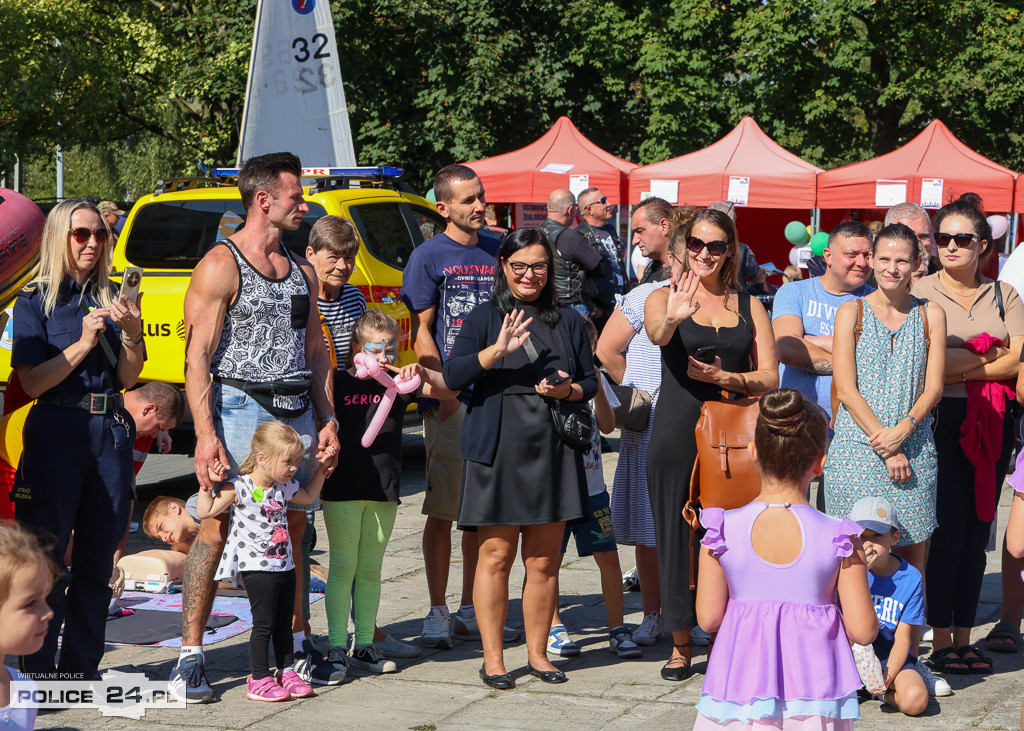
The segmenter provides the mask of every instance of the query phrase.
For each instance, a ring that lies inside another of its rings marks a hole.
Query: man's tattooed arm
[[[804,371],[817,375],[833,375],[833,365],[830,361],[822,359],[814,360],[802,360],[790,365]]]

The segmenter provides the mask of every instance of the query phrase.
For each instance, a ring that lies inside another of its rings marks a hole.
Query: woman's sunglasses
[[[97,243],[103,245],[107,243],[110,234],[106,228],[100,228],[95,230],[84,227],[79,227],[68,230],[70,234],[78,244],[84,244],[88,242],[91,237],[95,237]]]
[[[936,234],[935,239],[940,247],[947,247],[951,240],[955,242],[958,248],[969,247],[974,241],[980,237],[974,234],[965,232],[956,234],[944,233],[940,233]]]
[[[699,254],[705,247],[708,251],[712,256],[721,256],[726,252],[729,246],[728,242],[718,240],[707,242],[691,235],[687,240],[687,247],[689,251],[695,254]]]

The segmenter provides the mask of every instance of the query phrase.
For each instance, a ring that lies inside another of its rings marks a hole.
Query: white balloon
[[[1000,238],[1007,232],[1008,226],[1008,222],[1006,216],[997,216],[993,215],[988,217],[987,220],[991,228],[993,241]]]
[[[800,252],[800,247],[793,246],[789,253],[789,261],[791,265],[795,266],[799,266]]]

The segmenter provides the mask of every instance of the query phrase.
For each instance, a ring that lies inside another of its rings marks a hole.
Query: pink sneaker
[[[254,701],[275,702],[288,700],[291,698],[291,694],[279,684],[275,683],[273,677],[265,677],[258,680],[249,677],[247,698]]]
[[[304,682],[298,674],[292,670],[282,673],[278,673],[276,677],[277,684],[293,698],[303,698],[313,696],[314,694],[312,687],[308,684]]]

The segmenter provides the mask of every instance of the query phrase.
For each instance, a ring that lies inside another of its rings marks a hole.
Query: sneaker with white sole
[[[548,653],[564,657],[574,657],[580,655],[580,648],[570,637],[564,625],[559,624],[551,627],[548,638],[547,647]]]
[[[450,614],[442,614],[439,610],[431,609],[424,621],[421,639],[423,645],[429,648],[451,649],[453,645],[450,624]]]
[[[464,617],[458,612],[451,616],[452,635],[457,638],[462,639],[471,639],[476,640],[480,639],[480,634],[476,617]],[[515,642],[520,638],[521,634],[519,630],[506,626],[503,629],[503,642]]]
[[[642,651],[633,640],[630,632],[624,625],[611,630],[609,637],[609,649],[617,654],[620,658],[637,658],[642,656]]]
[[[255,681],[251,676],[247,680],[247,700],[267,702],[277,702],[290,700],[291,696],[289,692],[276,682],[274,678],[268,676]]]
[[[928,690],[930,696],[935,697],[942,697],[954,695],[952,689],[946,680],[934,674],[931,670],[925,663],[923,658],[919,657],[916,662],[916,670],[921,676]]]
[[[413,658],[418,657],[421,653],[421,649],[413,645],[401,642],[390,635],[385,635],[385,640],[371,643],[371,644],[379,653],[385,657],[394,658]]]
[[[193,654],[179,660],[172,671],[170,678],[170,692],[178,698],[188,704],[203,704],[213,702],[214,694],[205,673],[204,658],[202,654]]]
[[[397,664],[392,660],[386,658],[371,644],[356,647],[349,659],[350,666],[362,668],[378,674],[389,673],[393,673],[398,671]]]
[[[710,634],[704,631],[699,626],[693,628],[690,633],[690,640],[693,642],[694,646],[701,647],[709,646],[711,638]]]
[[[306,684],[330,686],[341,684],[345,680],[347,673],[347,663],[339,664],[330,663],[313,644],[309,638],[303,640],[302,650],[294,653],[294,662],[295,671]]]
[[[658,612],[652,612],[646,615],[639,626],[632,634],[632,638],[635,643],[639,645],[653,645],[661,638],[662,634],[660,616]]]
[[[923,642],[932,643],[934,639],[934,631],[932,627],[926,624],[927,625],[923,625],[921,640]]]

